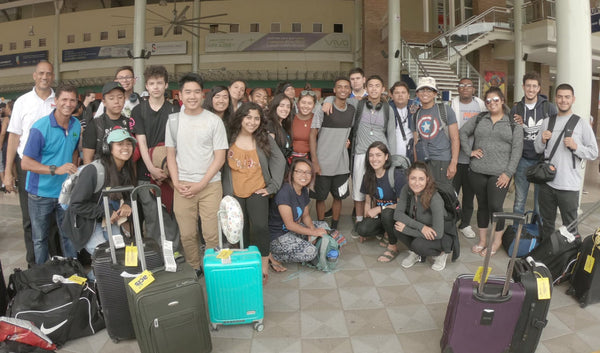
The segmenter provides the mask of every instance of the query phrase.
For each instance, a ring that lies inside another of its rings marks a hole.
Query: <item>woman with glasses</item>
[[[270,211],[269,220],[269,229],[271,237],[271,245],[270,267],[277,272],[282,272],[287,269],[280,262],[307,262],[313,260],[318,253],[316,247],[309,241],[309,237],[319,237],[328,233],[326,229],[317,227],[313,222],[309,213],[309,188],[313,183],[313,172],[311,162],[299,157],[292,162],[290,172],[287,177],[287,181],[281,188],[273,200]]]
[[[257,246],[262,256],[263,281],[268,280],[269,236],[268,220],[269,210],[269,197],[277,193],[281,185],[285,168],[285,160],[274,140],[268,134],[266,128],[266,120],[260,106],[252,101],[241,105],[231,121],[229,129],[229,137],[230,147],[227,153],[222,175],[223,195],[232,195],[239,201],[244,215],[244,244]]]
[[[233,106],[231,97],[227,87],[223,86],[214,86],[208,93],[203,103],[203,108],[208,110],[216,114],[223,120],[224,124],[227,129],[230,118],[233,114]]]
[[[399,195],[402,188],[406,183],[406,178],[403,168],[391,168],[392,157],[384,142],[376,141],[367,148],[365,163],[366,167],[360,191],[366,195],[364,219],[357,223],[356,229],[360,237],[359,241],[364,242],[367,237],[373,237],[384,233],[388,233],[388,241],[382,241],[381,245],[387,247],[386,251],[378,258],[378,262],[389,262],[395,259],[399,252],[397,248],[397,239],[394,233],[394,213]],[[393,178],[388,174],[393,172]],[[393,181],[393,185],[389,182]]]
[[[504,105],[505,99],[502,91],[496,87],[491,87],[485,94],[485,101],[488,111],[468,120],[460,129],[461,148],[471,159],[470,163],[469,178],[472,188],[475,193],[478,205],[477,214],[477,221],[480,239],[478,243],[472,247],[472,252],[485,256],[488,250],[493,256],[501,245],[504,222],[500,221],[496,226],[494,244],[487,244],[487,229],[492,213],[503,211],[503,204],[511,178],[515,172],[522,153],[523,143],[523,129],[521,125],[515,123],[508,113],[508,109]],[[469,139],[472,135],[474,139],[472,148]]]
[[[267,128],[269,132],[274,139],[285,158],[288,159],[291,157],[293,151],[292,146],[291,130],[292,124],[292,117],[291,108],[293,103],[287,96],[280,92],[279,94],[275,95],[269,106],[268,113],[268,123]]]
[[[313,112],[316,102],[316,93],[311,90],[303,90],[300,95],[298,102],[298,111],[293,120],[292,125],[292,141],[293,151],[292,158],[310,158],[309,154],[310,150],[309,139],[312,122],[314,114]]]
[[[394,214],[394,233],[397,239],[409,247],[408,255],[400,264],[405,268],[409,268],[427,257],[433,257],[432,269],[439,272],[445,268],[447,256],[452,250],[453,241],[452,237],[444,232],[445,214],[444,201],[437,191],[433,176],[429,167],[424,162],[418,161],[411,165],[407,172],[408,176],[408,183],[402,188]]]

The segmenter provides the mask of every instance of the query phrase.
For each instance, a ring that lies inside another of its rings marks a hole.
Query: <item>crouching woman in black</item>
[[[386,251],[378,258],[378,262],[389,262],[395,259],[399,252],[397,248],[397,239],[394,233],[394,214],[398,197],[403,187],[406,183],[406,178],[403,168],[392,168],[392,157],[384,142],[376,141],[369,146],[365,155],[365,172],[360,191],[366,195],[364,219],[357,224],[356,230],[360,237],[358,241],[363,242],[367,238],[387,233],[388,241],[383,240],[381,245],[387,247]],[[393,178],[388,174],[393,172]]]
[[[135,185],[136,178],[132,158],[136,140],[130,135],[126,129],[114,129],[107,137],[107,143],[109,147],[109,154],[103,154],[100,160],[100,166],[95,162],[85,166],[72,190],[71,201],[65,217],[64,226],[69,229],[71,239],[77,250],[84,248],[91,254],[98,245],[108,240],[108,234],[106,228],[103,224],[104,208],[101,198],[101,191],[95,192],[97,183],[103,184],[100,190],[109,187]],[[112,234],[121,234],[118,223],[119,219],[129,217],[132,213],[129,196],[118,193],[109,195],[109,203],[111,214],[106,223],[112,225]],[[102,168],[104,172],[104,180],[98,180],[98,168]]]
[[[402,262],[403,268],[409,268],[421,261],[422,258],[432,256],[434,261],[432,270],[440,271],[445,268],[447,256],[452,250],[453,238],[444,233],[445,214],[444,201],[437,191],[431,172],[426,164],[422,162],[415,162],[408,170],[408,183],[401,191],[394,215],[395,223],[395,236],[409,248],[408,255]]]

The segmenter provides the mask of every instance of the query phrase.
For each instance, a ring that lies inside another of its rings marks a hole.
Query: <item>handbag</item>
[[[527,168],[526,173],[526,177],[527,181],[537,184],[544,184],[555,179],[556,173],[556,167],[550,162],[554,155],[561,141],[566,129],[563,129],[556,141],[548,158],[541,157],[539,161],[534,165]],[[547,140],[546,145],[547,149],[547,147]]]

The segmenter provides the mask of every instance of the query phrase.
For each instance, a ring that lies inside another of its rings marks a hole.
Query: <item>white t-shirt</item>
[[[176,142],[172,137],[171,125],[168,121],[165,133],[165,145],[168,147],[176,147],[176,158],[179,176],[179,180],[194,182],[200,182],[206,173],[209,166],[214,161],[214,150],[227,150],[229,146],[227,140],[225,127],[221,118],[205,109],[198,115],[191,116],[186,114],[183,109],[179,114]],[[210,182],[219,181],[221,180],[220,172],[217,172]]]
[[[21,96],[15,101],[9,125],[7,131],[21,136],[17,152],[20,158],[22,158],[25,145],[29,136],[30,129],[34,122],[45,116],[49,115],[55,107],[55,94],[52,89],[50,96],[44,100],[37,95],[34,87],[31,91]]]
[[[399,114],[402,125],[406,137],[406,141],[402,136],[402,132],[399,125],[397,123],[395,128],[396,138],[396,146],[397,144],[396,153],[400,155],[406,156],[407,152],[407,145],[408,141],[412,138],[412,133],[409,127],[408,122],[408,111],[407,107],[402,108],[396,108]]]

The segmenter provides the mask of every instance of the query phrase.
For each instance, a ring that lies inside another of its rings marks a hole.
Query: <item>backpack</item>
[[[338,261],[327,261],[327,255],[331,250],[335,250],[339,252],[340,246],[336,240],[329,235],[323,235],[316,240],[315,246],[317,249],[317,255],[314,259],[309,262],[304,263],[309,266],[325,272],[329,272],[335,270]]]
[[[579,121],[580,117],[577,115],[573,114],[569,119],[565,125],[563,129],[563,134],[565,138],[573,135],[575,128]],[[548,118],[549,119],[548,124],[548,130],[552,132],[555,126],[557,115],[553,115]],[[572,150],[571,150],[573,169],[577,168],[576,167],[576,157]],[[552,152],[551,153],[549,160],[551,159],[554,153]],[[563,139],[559,137],[561,141]],[[560,141],[556,142],[560,143]],[[553,151],[555,150],[553,147]]]
[[[411,164],[409,159],[405,156],[399,155],[393,155],[389,158],[391,158],[391,165],[388,172],[388,179],[390,185],[395,192],[400,192],[395,190],[395,171],[397,167],[405,171],[409,168]]]
[[[446,104],[444,103],[437,103],[433,106],[437,106],[440,118],[441,124],[441,128],[445,133],[448,138],[449,138],[448,127],[447,108],[448,108]],[[418,120],[419,114],[422,107],[419,107],[412,116],[413,120],[413,127],[414,125],[416,131],[416,124]]]
[[[105,171],[104,167],[99,159],[97,159],[87,165],[80,167],[76,173],[69,175],[62,185],[60,194],[58,200],[59,203],[64,210],[68,209],[70,203],[73,190],[79,178],[79,176],[82,170],[89,165],[93,165],[96,167],[97,177],[97,181],[96,185],[94,189],[94,194],[101,190],[104,183],[102,182],[105,178]]]
[[[441,183],[436,185],[436,189],[438,193],[442,198],[444,202],[444,206],[446,213],[445,217],[445,221],[452,221],[455,225],[462,217],[462,208],[459,201],[458,196],[456,192],[453,187],[449,184]],[[409,212],[410,208],[410,204],[413,198],[414,197],[408,197],[405,212]]]

